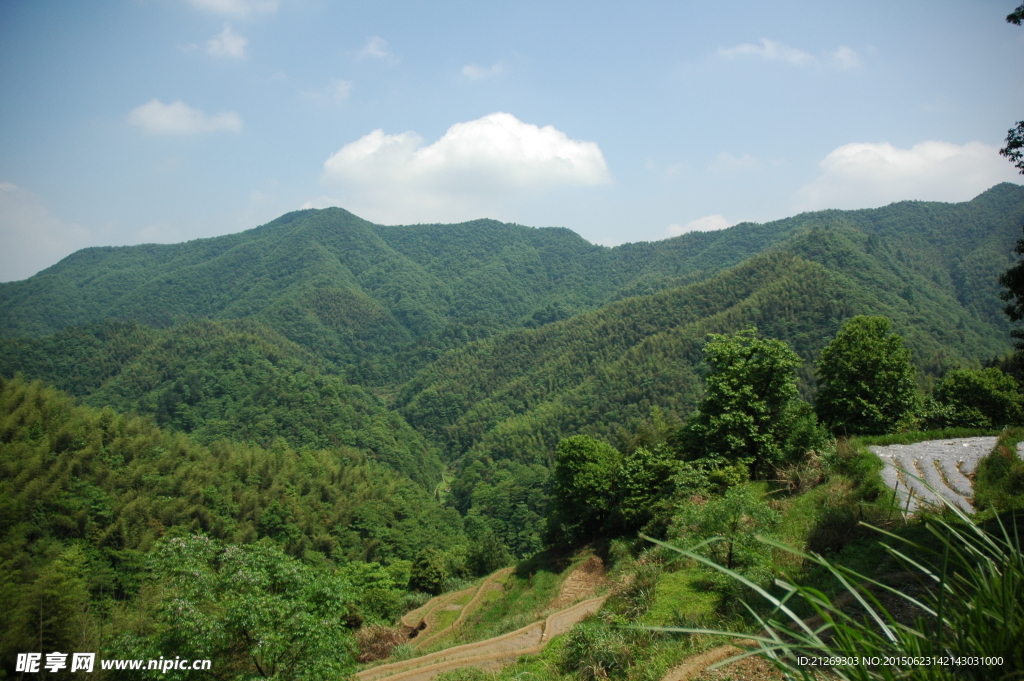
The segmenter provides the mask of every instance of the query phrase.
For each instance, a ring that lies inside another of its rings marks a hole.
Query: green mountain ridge
[[[433,490],[446,464],[456,471],[451,500],[461,512],[481,517],[513,552],[523,556],[539,548],[545,513],[548,467],[559,439],[582,432],[620,444],[657,412],[672,420],[686,417],[702,395],[702,347],[708,333],[725,333],[756,325],[762,335],[787,341],[803,359],[799,388],[808,399],[814,395],[813,361],[844,320],[859,313],[888,316],[911,350],[925,388],[948,369],[1006,354],[1010,341],[996,277],[1012,263],[1011,249],[1024,219],[1024,187],[1003,183],[965,203],[903,202],[876,209],[806,213],[782,220],[609,248],[593,245],[566,229],[537,229],[485,220],[457,225],[377,226],[339,209],[298,211],[244,233],[167,246],[86,249],[22,282],[0,284],[0,375],[43,379],[76,395],[86,404],[145,414],[206,444],[229,439],[271,447],[278,437],[295,448],[350,447]]]
[[[979,306],[977,313],[999,324],[996,284],[979,280],[983,266],[1007,262],[1007,244],[1021,216],[1021,186],[1003,184],[962,205],[908,202],[871,210],[808,213],[763,225],[744,223],[725,230],[607,248],[590,244],[566,228],[537,229],[482,220],[458,225],[377,226],[340,209],[298,211],[246,232],[179,244],[84,249],[26,280],[0,284],[0,337],[44,336],[72,326],[109,320],[132,321],[158,329],[200,318],[227,320],[257,317],[290,339],[342,368],[358,369],[359,381],[384,384],[404,381],[411,366],[423,366],[448,348],[510,328],[541,325],[624,298],[697,282],[778,245],[801,230],[843,222],[893,248],[892,258],[918,258],[912,266],[930,269],[939,262],[965,304]],[[982,235],[971,234],[971,225],[989,225]]]
[[[458,225],[378,226],[338,209],[294,212],[248,232],[181,244],[85,249],[25,281],[0,284],[0,566],[0,647],[9,661],[24,650],[103,650],[112,657],[135,658],[179,623],[173,586],[155,566],[179,548],[220,542],[224,553],[353,587],[344,626],[390,622],[422,598],[409,590],[460,589],[469,579],[530,555],[520,577],[533,583],[534,568],[554,559],[565,516],[553,500],[567,498],[551,470],[561,440],[582,433],[605,441],[578,438],[611,463],[598,494],[624,498],[606,528],[639,528],[649,513],[655,535],[679,519],[741,498],[717,496],[723,483],[770,511],[765,495],[803,505],[795,534],[826,548],[854,541],[871,483],[847,478],[846,453],[828,465],[837,478],[797,499],[783,480],[734,485],[742,473],[733,467],[698,474],[684,466],[679,426],[703,397],[707,335],[750,328],[791,345],[803,363],[795,377],[805,400],[815,396],[814,362],[845,321],[857,314],[886,315],[909,348],[924,392],[949,369],[1005,356],[1011,340],[998,285],[1024,221],[1024,187],[1004,183],[963,204],[904,202],[873,210],[813,212],[769,223],[608,248],[590,244],[567,229],[536,229],[484,220]],[[799,487],[821,472],[822,455],[775,473]],[[221,607],[202,593],[204,617]],[[657,592],[638,578],[630,594]],[[253,591],[269,598],[280,596],[266,583]],[[852,514],[836,522],[831,502]],[[695,504],[694,489],[716,498]],[[225,573],[224,584],[252,588]],[[790,450],[794,462],[809,439]]]

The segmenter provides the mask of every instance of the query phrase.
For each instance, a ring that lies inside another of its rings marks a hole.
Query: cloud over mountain
[[[341,148],[324,163],[322,182],[344,194],[345,206],[370,219],[388,221],[458,220],[501,214],[504,206],[562,187],[599,185],[610,181],[607,164],[596,142],[575,140],[551,125],[542,127],[521,121],[511,114],[497,112],[472,121],[454,124],[438,141],[428,145],[414,131],[388,135],[380,128]]]
[[[51,214],[40,197],[29,191],[8,182],[0,182],[0,240],[5,246],[0,252],[0,281],[7,281],[24,279],[80,248],[88,245],[91,235],[89,231],[77,224],[64,222]]]
[[[991,186],[1004,181],[1019,181],[1019,177],[1008,163],[999,156],[997,148],[976,141],[961,145],[938,141],[925,141],[905,150],[888,143],[852,143],[838,147],[819,163],[822,172],[816,179],[800,188],[796,195],[798,208],[802,210],[829,208],[849,209],[881,206],[895,201],[910,200],[928,200],[952,202],[968,200]]]

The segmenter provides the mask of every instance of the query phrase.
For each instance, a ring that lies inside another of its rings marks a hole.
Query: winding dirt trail
[[[444,628],[436,629],[430,627],[426,618],[421,620],[425,626],[421,629],[412,644],[414,648],[421,649],[431,642],[459,628],[467,616],[476,609],[489,591],[495,587],[496,583],[513,572],[514,568],[508,567],[491,574],[480,584],[472,598],[468,603],[460,607],[459,615],[453,622]],[[454,598],[434,609],[430,613],[439,613],[444,609],[453,607],[450,603],[458,598]],[[457,594],[466,594],[463,590]],[[405,617],[402,622],[405,624]]]
[[[581,597],[590,596],[598,589],[608,584],[601,560],[592,556],[566,577],[558,594],[549,606],[562,608],[543,619],[506,634],[481,641],[452,647],[411,659],[370,668],[356,674],[358,681],[426,681],[441,673],[466,667],[497,668],[513,662],[521,656],[539,653],[554,637],[566,633],[577,623],[598,612],[608,596],[597,596],[563,607]],[[430,620],[436,621],[439,613],[466,594],[466,590],[436,598],[402,618],[402,625],[411,631],[430,632]],[[491,574],[478,588],[472,599],[462,609],[459,616],[451,625],[432,632],[415,645],[420,647],[457,628],[482,601],[496,582],[512,572],[512,567]]]
[[[355,675],[361,681],[374,681],[385,678],[391,681],[425,681],[441,673],[465,667],[496,668],[514,661],[523,655],[539,653],[552,638],[568,631],[572,626],[598,611],[608,596],[592,598],[550,615],[545,619],[504,635],[478,642],[453,647],[420,657],[367,669]]]

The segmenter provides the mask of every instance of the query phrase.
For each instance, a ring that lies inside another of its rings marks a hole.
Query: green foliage
[[[574,672],[581,681],[597,681],[603,679],[622,679],[627,678],[630,667],[637,662],[635,658],[637,652],[627,632],[594,625],[576,626],[569,634],[563,650],[560,668],[563,673]]]
[[[1024,121],[1019,121],[1014,128],[1009,129],[1005,141],[1007,145],[998,152],[1005,157],[1019,170],[1024,173],[1024,140]],[[1023,14],[1021,6],[1018,9],[1007,17],[1008,22],[1020,25]]]
[[[799,358],[783,341],[757,338],[756,330],[750,329],[730,335],[713,335],[703,348],[710,369],[706,377],[706,394],[697,411],[687,422],[679,435],[680,445],[686,457],[693,459],[718,455],[730,461],[750,463],[753,475],[803,454],[792,447],[823,442],[824,438],[816,434],[812,416],[797,397],[795,369],[801,364]]]
[[[996,429],[1024,424],[1024,397],[1020,394],[1017,382],[1010,376],[995,368],[979,370],[961,368],[949,371],[936,387],[933,396],[937,409],[931,420],[939,427],[963,427],[989,429]]]
[[[421,549],[429,547],[457,550],[465,541],[458,512],[444,508],[419,485],[349,448],[297,451],[279,443],[268,449],[222,442],[207,447],[159,428],[148,420],[75,405],[70,397],[36,383],[0,379],[0,564],[4,565],[0,603],[0,655],[10,661],[26,640],[51,640],[63,650],[71,639],[97,646],[101,620],[113,609],[136,598],[146,581],[145,558],[159,538],[205,532],[213,540],[241,546],[263,538],[277,542],[287,554],[322,566],[349,561],[374,560],[394,565],[413,559]],[[359,614],[369,619],[389,620],[397,613],[394,590],[406,585],[397,573],[391,587],[381,579],[367,593],[351,596]]]
[[[346,626],[351,623],[350,585],[329,571],[315,570],[287,556],[274,545],[259,543],[248,546],[223,546],[206,536],[189,536],[159,541],[150,555],[151,583],[156,592],[153,617],[138,630],[125,631],[113,643],[111,652],[118,657],[152,659],[175,656],[213,660],[218,669],[212,671],[219,678],[254,677],[289,679],[320,678],[350,674],[354,669],[354,641]],[[188,678],[188,672],[168,671],[167,678]]]
[[[0,597],[7,621],[0,638],[0,648],[6,652],[38,650],[45,651],[83,650],[93,643],[89,613],[89,584],[85,576],[88,570],[86,553],[81,545],[73,545],[62,549],[54,559],[38,568],[30,582],[20,585],[4,583],[4,595]]]
[[[507,460],[496,462],[468,456],[461,464],[461,473],[452,484],[453,504],[469,519],[475,517],[484,523],[514,556],[523,557],[531,555],[542,548],[542,538],[545,532],[549,498],[547,491],[549,469],[539,464],[524,464]]]
[[[620,454],[608,444],[585,435],[578,435],[562,440],[559,444],[552,476],[552,518],[549,526],[561,541],[572,543],[593,538],[606,522],[613,508],[615,484],[620,465]]]
[[[635,532],[650,523],[660,512],[665,512],[661,507],[674,491],[673,478],[679,468],[680,464],[669,447],[662,445],[650,450],[644,447],[639,447],[623,456],[616,482],[616,494],[618,511],[621,516],[622,532],[627,533]]]
[[[735,570],[756,582],[764,582],[772,577],[770,550],[755,537],[762,535],[771,535],[781,518],[767,504],[760,489],[752,483],[730,487],[723,495],[685,504],[679,508],[669,534],[684,546],[693,547],[700,554],[722,563],[730,570]]]
[[[998,511],[1024,507],[1024,463],[1018,451],[1018,444],[1024,440],[1024,430],[1017,428],[1006,430],[1001,434],[996,446],[991,453],[979,462],[974,479],[974,505],[980,510],[992,509]]]
[[[477,513],[470,513],[465,519],[468,546],[466,558],[466,568],[474,576],[485,576],[512,563],[513,560],[508,548],[486,521]]]
[[[385,567],[375,562],[368,563],[355,561],[342,564],[336,571],[337,576],[350,587],[349,596],[354,607],[350,607],[350,620],[357,619],[365,625],[383,624],[390,625],[403,613],[407,594],[405,590],[409,583],[411,562],[398,560]]]
[[[705,628],[671,628],[681,632],[722,635],[750,640],[752,654],[761,654],[775,661],[778,667],[797,678],[815,679],[825,672],[842,679],[860,680],[883,679],[1016,679],[1024,670],[1024,560],[1018,530],[1020,519],[1008,514],[983,529],[953,507],[948,518],[924,516],[923,527],[931,537],[915,541],[885,532],[887,536],[902,543],[898,548],[883,544],[890,557],[917,579],[901,589],[816,556],[805,554],[767,538],[766,545],[792,553],[835,578],[843,591],[843,599],[831,599],[819,589],[779,580],[786,595],[777,596],[746,577],[690,550],[673,549],[718,571],[722,575],[757,592],[773,609],[766,616],[758,618],[759,630],[756,634],[709,630]],[[978,664],[934,665],[933,661],[937,658],[978,658]],[[798,657],[825,659],[829,664],[810,667],[800,664]],[[813,611],[823,623],[812,627],[799,612]],[[868,661],[876,657],[889,662],[876,665]]]
[[[445,583],[449,576],[445,558],[441,552],[432,548],[424,548],[417,555],[413,561],[410,576],[409,585],[412,589],[436,595],[442,592]]]
[[[354,447],[431,488],[440,478],[441,462],[416,433],[374,394],[325,371],[325,363],[265,325],[251,322],[217,322],[203,320],[160,331],[118,323],[70,329],[46,338],[0,344],[0,375],[19,371],[83,397],[84,403],[152,415],[158,424],[191,434],[196,441],[209,444],[225,438],[270,447],[279,437],[293,447],[325,448],[339,446]]]
[[[891,323],[886,317],[857,316],[847,321],[837,335],[822,351],[817,369],[821,384],[816,402],[818,417],[837,434],[880,434],[894,432],[908,424],[918,407],[915,374],[910,351],[903,346],[903,339],[891,331]]]

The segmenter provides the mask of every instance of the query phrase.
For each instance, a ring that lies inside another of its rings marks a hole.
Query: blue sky
[[[873,207],[904,199],[964,201],[998,182],[1022,179],[996,152],[1009,127],[1024,116],[1024,82],[1019,78],[1024,30],[1004,23],[1015,2],[560,2],[410,2],[336,3],[319,0],[127,0],[81,3],[5,0],[0,10],[0,282],[24,278],[84,246],[180,241],[246,230],[296,208],[338,205],[380,223],[456,222],[484,216],[534,226],[565,226],[602,245],[661,239],[693,229],[717,229],[743,220],[766,221],[813,209]]]

